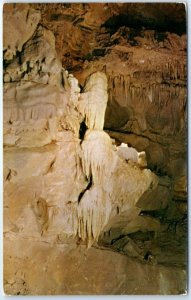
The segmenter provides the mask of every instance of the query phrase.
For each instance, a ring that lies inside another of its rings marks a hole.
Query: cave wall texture
[[[3,169],[4,189],[4,292],[10,295],[89,295],[118,295],[170,295],[185,294],[187,289],[187,45],[185,4],[179,3],[68,3],[32,4],[5,4],[3,10],[3,112],[3,131],[4,153]]]

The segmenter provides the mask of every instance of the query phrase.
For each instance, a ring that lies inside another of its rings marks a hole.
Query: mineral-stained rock
[[[187,200],[187,175],[185,175],[187,174],[183,175],[177,178],[174,183],[174,197],[179,199],[182,200],[180,199],[184,200]]]

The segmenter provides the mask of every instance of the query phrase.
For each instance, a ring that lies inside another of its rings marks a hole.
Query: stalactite
[[[102,130],[104,125],[104,120],[106,107],[108,98],[107,89],[107,79],[105,74],[100,72],[96,72],[89,77],[85,85],[84,92],[80,97],[78,104],[78,109],[83,116],[85,116],[85,120],[86,124],[89,129],[95,129]]]
[[[111,140],[109,136],[109,135],[102,131],[90,131],[88,130],[85,135],[84,141],[82,143],[82,164],[85,175],[86,174],[87,178],[90,178],[91,173],[92,174],[94,183],[98,184],[103,183],[106,177],[110,175],[110,174],[113,170],[113,152]]]
[[[96,241],[97,241],[101,231],[107,223],[111,212],[111,206],[106,198],[106,194],[102,186],[94,186],[89,190],[87,190],[80,202],[78,209],[78,234],[81,239],[87,242],[88,249]]]
[[[176,60],[172,60],[167,63],[165,63],[162,67],[162,76],[163,80],[172,80],[176,81],[181,80],[185,80],[185,76],[186,72],[185,67],[186,69],[186,64],[184,60],[180,62],[181,61]]]

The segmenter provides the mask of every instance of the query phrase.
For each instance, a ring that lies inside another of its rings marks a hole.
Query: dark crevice
[[[10,181],[11,179],[11,169],[10,169],[6,178],[6,181]]]
[[[47,171],[43,174],[45,175],[52,172],[53,170],[54,165],[56,160],[56,156],[51,162],[49,165]]]
[[[17,175],[17,172],[14,170],[9,169],[9,171],[5,179],[5,181],[9,181],[13,178],[12,177]]]
[[[91,174],[89,182],[87,186],[79,195],[78,199],[78,203],[80,203],[81,200],[86,191],[90,189],[93,183],[92,174]]]
[[[27,68],[26,73],[30,73],[32,71],[32,67],[30,67],[30,61],[27,61],[26,65],[27,63]]]
[[[84,120],[83,120],[80,125],[79,134],[80,141],[81,140],[85,139],[84,138],[84,136],[88,128],[86,125]]]
[[[18,61],[19,65],[22,65],[22,52],[18,51],[16,51],[16,57],[18,57]]]
[[[30,10],[28,10],[26,17],[26,22],[27,22],[29,15]]]
[[[152,253],[149,251],[148,250],[144,256],[144,260],[148,261],[150,257],[151,255],[152,257]]]
[[[11,59],[12,60],[3,59],[3,70],[7,70],[5,69],[10,65],[13,60]],[[3,51],[3,57],[4,57],[7,50],[7,49]]]
[[[150,165],[149,167],[151,171],[155,173],[157,176],[161,177],[165,176],[169,176],[170,177],[167,172],[168,171],[164,170],[158,166],[156,165]]]
[[[77,25],[85,20],[83,19],[85,18],[80,17],[80,18],[75,19],[73,23],[73,25]]]
[[[56,159],[54,157],[54,159],[51,163],[49,167],[49,170],[52,170],[53,166],[55,163]]]
[[[166,209],[161,209],[160,211],[156,210],[158,211],[155,210],[151,211],[144,211],[142,210],[139,215],[142,216],[149,216],[155,218],[159,218],[159,220],[162,216],[163,218],[166,213]]]
[[[102,48],[96,48],[98,49],[95,49],[92,51],[92,55],[95,56],[101,56],[101,57],[105,55],[105,53],[106,49]]]

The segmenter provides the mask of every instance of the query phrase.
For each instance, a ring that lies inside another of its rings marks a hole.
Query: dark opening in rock
[[[79,133],[79,137],[82,141],[83,140],[85,133],[88,128],[83,120],[80,125]]]

